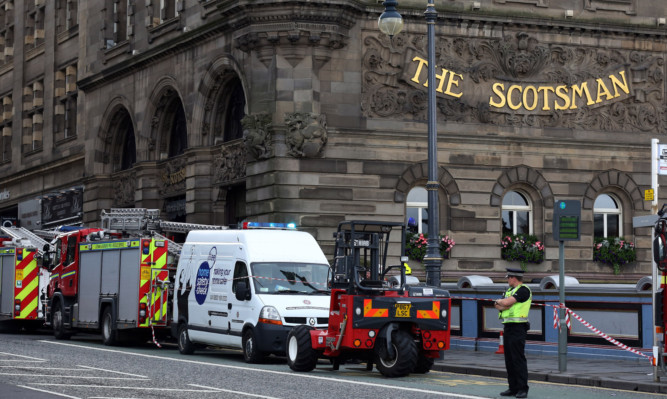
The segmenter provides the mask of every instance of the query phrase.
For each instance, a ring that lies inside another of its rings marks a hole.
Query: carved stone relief
[[[439,83],[438,102],[438,119],[465,123],[481,123],[506,126],[551,127],[590,130],[663,132],[667,126],[666,109],[664,98],[664,59],[661,54],[653,52],[542,43],[529,33],[517,32],[499,39],[450,37],[437,37],[436,42],[436,79]],[[393,38],[392,43],[385,35],[367,36],[364,41],[366,47],[363,60],[362,111],[366,117],[386,117],[426,120],[427,104],[425,77],[426,36],[401,33]],[[536,107],[509,110],[508,106],[492,107],[493,92],[500,87],[513,87],[529,88],[528,101],[539,97],[543,103]],[[565,108],[556,94],[559,86],[563,86],[573,101]],[[576,104],[573,96],[588,83],[588,92],[579,92]]]
[[[328,139],[326,121],[326,116],[309,113],[300,113],[289,113],[285,115],[285,120],[288,130],[286,134],[285,140],[288,150],[288,154],[296,158],[316,157],[321,156]]]
[[[113,197],[114,207],[120,207],[134,205],[137,180],[136,172],[133,170],[123,172],[114,174],[113,179],[114,199]]]
[[[272,155],[271,140],[271,130],[272,126],[270,114],[262,113],[263,114],[247,115],[241,121],[243,128],[243,140],[247,150],[255,159],[267,159]]]
[[[177,158],[173,158],[167,161],[160,163],[159,168],[158,192],[161,197],[167,197],[177,194],[181,194],[185,192],[186,172],[186,157],[182,156]]]
[[[246,177],[246,170],[247,148],[243,143],[236,141],[231,143],[221,145],[220,151],[215,157],[213,162],[214,178],[214,185],[228,185],[240,181]]]

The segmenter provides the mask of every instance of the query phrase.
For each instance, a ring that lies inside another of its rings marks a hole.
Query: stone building
[[[2,157],[0,161],[0,218],[32,229],[66,223],[96,224],[101,210],[113,207],[158,207],[169,220],[232,225],[241,220],[295,222],[316,237],[330,257],[332,253],[332,231],[344,219],[384,219],[408,222],[414,231],[424,231],[427,133],[425,1],[399,0],[398,9],[405,21],[404,31],[391,38],[378,32],[377,19],[384,9],[378,1],[313,1],[270,2],[219,0],[0,0],[0,80]],[[633,228],[632,218],[652,212],[644,192],[651,187],[650,141],[665,132],[665,53],[667,49],[667,4],[659,0],[447,0],[437,3],[436,58],[440,231],[457,241],[443,265],[443,280],[476,273],[496,277],[515,263],[501,259],[501,240],[508,234],[529,233],[545,244],[543,263],[526,265],[534,277],[558,272],[558,244],[551,235],[555,200],[578,200],[581,204],[581,240],[566,243],[566,273],[585,280],[633,280],[650,273],[650,228]],[[594,261],[594,237],[622,236],[636,244],[637,260],[614,275],[610,266]]]

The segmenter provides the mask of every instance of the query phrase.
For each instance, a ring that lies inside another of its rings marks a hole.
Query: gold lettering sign
[[[583,107],[595,108],[628,98],[631,90],[626,70],[621,66],[610,74],[571,84],[540,82],[481,81],[475,82],[462,73],[444,68],[436,65],[435,90],[437,96],[458,100],[472,106],[488,103],[489,111],[547,115],[555,111],[567,112],[575,112]],[[402,76],[405,81],[415,86],[428,87],[427,71],[428,67],[427,60],[415,52],[409,50],[406,56],[407,65]]]

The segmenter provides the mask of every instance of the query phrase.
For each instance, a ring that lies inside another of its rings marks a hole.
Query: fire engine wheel
[[[258,344],[253,328],[248,328],[243,334],[242,344],[243,348],[243,352],[244,358],[247,363],[261,363],[266,356],[266,354],[258,350]]]
[[[52,317],[52,322],[54,337],[60,340],[65,340],[70,338],[70,335],[67,331],[64,324],[64,317],[62,305],[60,302],[56,302],[53,312]]]
[[[195,349],[195,345],[190,341],[189,337],[186,323],[179,324],[178,333],[178,349],[181,354],[188,355],[194,353]]]
[[[413,373],[424,374],[428,373],[431,369],[434,363],[435,358],[430,358],[425,356],[423,352],[420,351],[415,369],[414,368]]]
[[[311,337],[310,333],[312,327],[304,325],[298,325],[289,332],[287,339],[287,363],[292,370],[299,372],[303,372],[312,371],[316,366],[318,358],[318,352],[312,348]]]
[[[386,377],[393,378],[406,376],[415,369],[418,359],[418,351],[411,335],[407,331],[397,330],[392,334],[392,344],[394,351],[394,357],[388,355],[385,340],[379,340],[376,344],[376,368]]]
[[[112,346],[118,344],[118,334],[117,330],[113,326],[113,319],[111,309],[108,305],[104,310],[102,316],[102,336],[103,344],[108,346]]]

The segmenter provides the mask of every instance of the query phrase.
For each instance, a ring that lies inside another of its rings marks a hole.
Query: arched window
[[[594,238],[613,237],[621,237],[623,233],[622,230],[622,209],[618,200],[611,195],[607,194],[601,194],[596,199],[594,205]]]
[[[415,187],[407,194],[406,209],[406,223],[408,227],[408,231],[414,233],[426,233],[428,230],[428,199],[427,190],[423,187]]]
[[[502,202],[502,229],[503,235],[533,234],[533,212],[532,205],[526,195],[518,191],[509,191],[504,196]]]

